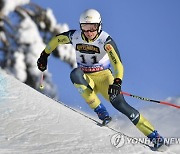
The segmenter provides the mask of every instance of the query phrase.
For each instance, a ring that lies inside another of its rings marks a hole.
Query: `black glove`
[[[114,100],[115,96],[116,97],[119,93],[120,95],[121,89],[122,80],[119,78],[115,78],[113,84],[111,85],[109,85],[108,93],[110,98],[110,101]]]
[[[47,69],[47,59],[50,54],[48,54],[44,51],[43,51],[40,56],[40,57],[37,62],[38,69],[43,72],[44,71]]]

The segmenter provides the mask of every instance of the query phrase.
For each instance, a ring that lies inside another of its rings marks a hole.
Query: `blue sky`
[[[122,90],[134,94],[153,99],[163,100],[169,97],[173,97],[180,96],[180,16],[180,0],[113,0],[109,1],[95,0],[48,0],[32,0],[44,8],[51,8],[53,11],[59,23],[67,23],[71,29],[79,29],[79,16],[85,9],[92,8],[97,9],[101,14],[103,22],[103,30],[109,33],[116,43],[119,49],[122,61],[125,69]],[[48,65],[49,70],[52,74],[52,77],[58,88],[60,100],[69,105],[77,107],[81,106],[85,110],[90,111],[88,107],[73,86],[69,78],[69,73],[71,72],[71,68],[66,64],[57,59],[50,57]],[[125,97],[129,104],[139,109],[149,105],[150,103],[137,100],[131,98]],[[103,99],[104,105],[108,107],[111,113],[116,111]]]

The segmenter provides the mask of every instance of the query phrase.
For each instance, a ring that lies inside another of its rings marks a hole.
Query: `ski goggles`
[[[86,24],[80,24],[81,30],[84,32],[93,32],[98,31],[99,24],[95,23],[90,23]]]

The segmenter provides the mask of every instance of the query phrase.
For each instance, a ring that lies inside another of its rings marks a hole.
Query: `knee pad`
[[[119,111],[125,115],[131,120],[134,125],[136,125],[138,122],[140,118],[140,113],[126,102],[123,96],[124,95],[120,95],[120,94],[116,96],[116,98],[112,101],[111,102],[114,107]]]
[[[70,74],[70,78],[73,84],[75,83],[78,84],[83,84],[83,85],[87,83],[83,76],[84,74],[84,72],[79,68],[75,68]]]
[[[89,85],[87,81],[85,80],[84,75],[85,75],[83,71],[79,68],[75,68],[70,74],[70,78],[73,84],[83,85],[90,89],[91,91],[92,89]]]

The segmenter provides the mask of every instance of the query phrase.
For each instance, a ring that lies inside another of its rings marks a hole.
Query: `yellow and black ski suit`
[[[118,78],[123,79],[123,73],[124,71],[119,52],[113,40],[106,32],[103,31],[102,30],[94,40],[90,40],[86,39],[84,35],[80,31],[74,30],[70,30],[70,31],[62,33],[53,37],[44,50],[48,55],[60,44],[72,44],[76,50],[76,58],[78,67],[73,70],[70,75],[71,80],[78,89],[81,95],[92,109],[94,109],[100,104],[100,100],[97,96],[97,93],[101,93],[105,99],[109,101],[108,88],[113,82],[114,78]],[[152,133],[154,129],[150,122],[146,119],[135,109],[126,102],[122,94],[119,94],[111,103],[116,109],[128,117],[132,122],[143,134],[147,136]]]

